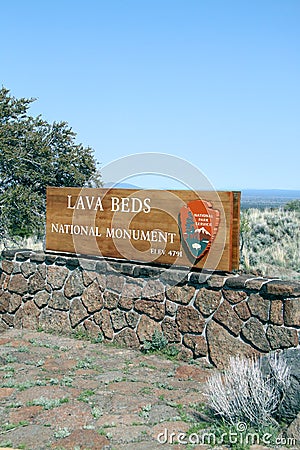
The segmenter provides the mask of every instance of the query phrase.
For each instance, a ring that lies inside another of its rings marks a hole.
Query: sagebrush
[[[242,211],[241,216],[241,269],[248,271],[259,270],[262,275],[296,277],[300,276],[300,215],[298,211],[291,211],[281,208],[277,209],[267,209],[263,210],[255,209],[250,209]],[[285,274],[286,268],[290,271]]]
[[[270,373],[267,377],[262,371],[262,357],[250,358],[234,357],[230,358],[230,364],[228,369],[223,374],[219,372],[215,375],[211,376],[207,383],[208,397],[208,403],[215,416],[223,419],[230,424],[234,425],[239,422],[246,422],[252,425],[265,426],[276,422],[275,417],[284,395],[290,384],[290,373],[286,362],[283,356],[278,354],[270,354],[267,358],[271,369]]]

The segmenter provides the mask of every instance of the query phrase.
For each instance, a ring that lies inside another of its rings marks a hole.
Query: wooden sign
[[[230,271],[239,267],[239,232],[240,192],[228,192],[175,190],[171,191],[128,189],[55,188],[48,187],[47,194],[46,246],[47,251],[74,253],[78,255],[90,255],[144,262],[215,270]]]

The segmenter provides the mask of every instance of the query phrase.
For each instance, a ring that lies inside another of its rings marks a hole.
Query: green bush
[[[156,329],[152,335],[152,337],[151,341],[146,341],[143,346],[143,349],[146,353],[149,352],[161,351],[166,348],[168,344],[168,340],[165,338],[164,334],[160,332]]]
[[[290,211],[295,211],[300,212],[300,200],[295,200],[288,202],[284,207],[285,210]]]

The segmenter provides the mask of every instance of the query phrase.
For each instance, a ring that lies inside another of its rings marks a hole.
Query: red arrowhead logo
[[[195,259],[200,259],[209,249],[217,233],[220,220],[220,212],[212,207],[212,204],[206,201],[198,200],[194,200],[189,202],[180,209],[179,220],[179,224],[182,240],[191,256]]]

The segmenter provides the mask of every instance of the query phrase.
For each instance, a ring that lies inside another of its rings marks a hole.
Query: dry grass
[[[261,366],[262,358],[248,359],[239,357],[231,358],[229,367],[224,374],[219,372],[210,377],[207,384],[208,390],[209,405],[216,415],[222,418],[228,423],[235,424],[242,421],[254,425],[267,425],[275,421],[274,416],[279,406],[284,394],[288,388],[290,381],[290,373],[286,362],[283,356],[278,354],[268,355],[268,360],[271,370],[271,375],[267,378],[263,372]]]
[[[36,238],[37,237],[30,237],[28,238],[14,238],[14,240],[8,240],[4,242],[0,242],[0,250],[1,252],[4,248],[15,249],[21,249],[19,248],[26,249],[24,248],[29,249],[37,251],[38,250],[43,250],[44,248],[44,241]]]
[[[247,271],[257,271],[263,275],[285,278],[300,278],[300,217],[299,212],[293,211],[286,211],[280,208],[278,209],[267,209],[263,210],[255,209],[249,209],[242,212],[241,219],[241,269]]]

